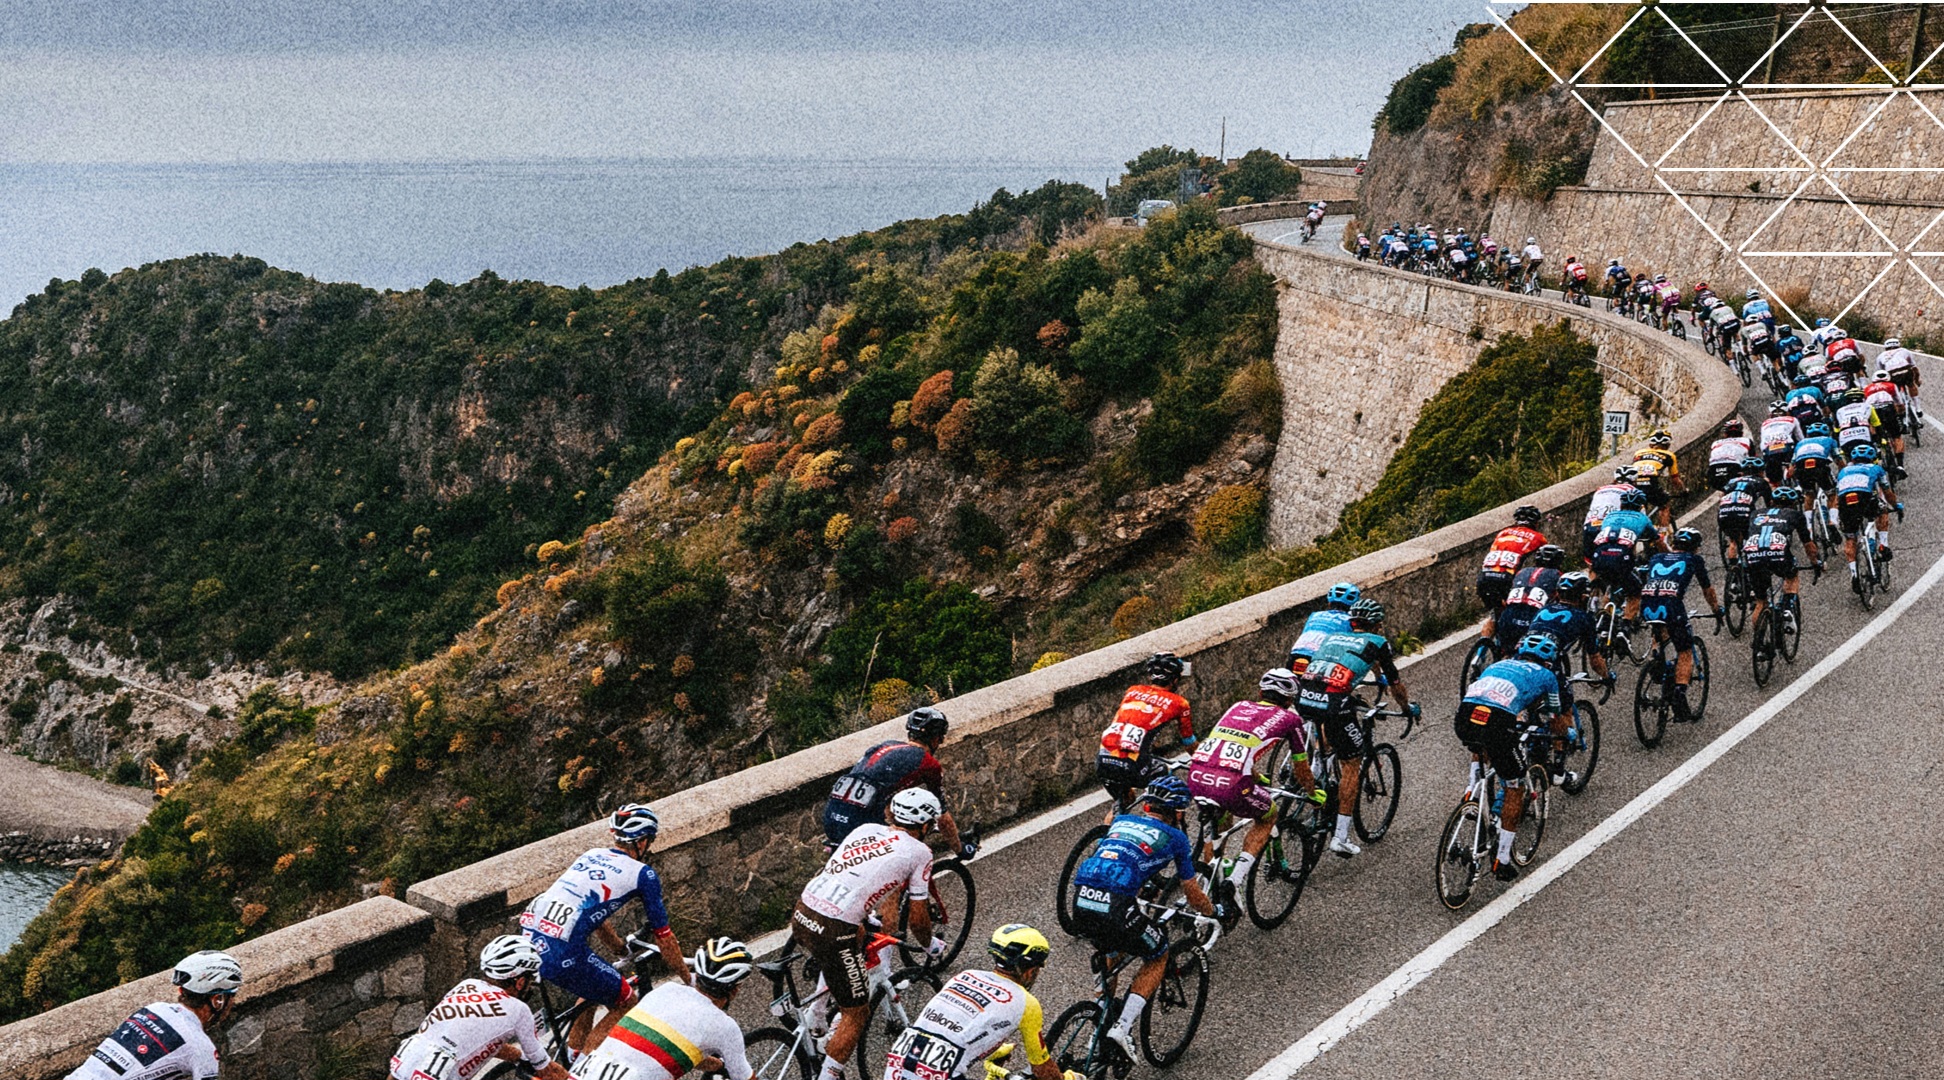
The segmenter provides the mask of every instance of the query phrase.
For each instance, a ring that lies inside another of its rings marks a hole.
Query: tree
[[[1073,369],[1097,387],[1117,395],[1135,392],[1148,381],[1148,370],[1156,354],[1159,336],[1157,323],[1135,277],[1125,277],[1115,283],[1111,296],[1093,288],[1081,296],[1077,308],[1082,331],[1069,352]]]
[[[1263,148],[1250,151],[1222,177],[1220,202],[1227,207],[1243,201],[1264,202],[1292,195],[1297,191],[1301,176],[1300,170],[1286,162],[1278,153]]]
[[[969,406],[976,448],[990,458],[1013,463],[1064,458],[1082,452],[1087,444],[1087,429],[1067,410],[1057,378],[1049,367],[1023,364],[1015,350],[1005,349],[990,353],[976,375]]]

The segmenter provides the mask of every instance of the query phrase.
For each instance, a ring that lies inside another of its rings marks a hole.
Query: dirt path
[[[0,800],[0,833],[19,831],[50,839],[64,839],[79,835],[93,837],[125,837],[134,831],[148,815],[153,801],[146,791],[112,784],[84,775],[65,771],[9,753],[0,753],[0,790],[6,793]]]

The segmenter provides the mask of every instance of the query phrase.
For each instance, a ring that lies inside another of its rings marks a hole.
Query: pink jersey
[[[1212,732],[1197,747],[1191,763],[1191,782],[1195,770],[1212,768],[1231,773],[1253,774],[1259,759],[1279,741],[1287,741],[1294,751],[1300,752],[1304,745],[1302,719],[1296,712],[1263,702],[1237,702],[1225,713]]]

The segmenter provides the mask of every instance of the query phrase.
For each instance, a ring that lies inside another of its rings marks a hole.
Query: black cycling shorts
[[[1818,489],[1833,489],[1833,478],[1828,462],[1815,458],[1804,460],[1794,465],[1792,481],[1795,486],[1803,490],[1806,496]]]
[[[1769,451],[1764,453],[1764,472],[1771,485],[1780,484],[1783,480],[1787,469],[1791,462],[1792,448],[1778,451]]]
[[[1882,513],[1877,495],[1873,492],[1850,492],[1838,494],[1835,499],[1841,530],[1846,536],[1860,533],[1866,523],[1878,517]]]
[[[1693,637],[1690,622],[1683,602],[1677,599],[1665,600],[1657,598],[1644,598],[1640,617],[1646,621],[1656,621],[1664,623],[1670,640],[1677,649],[1684,651],[1692,647]]]
[[[1900,411],[1894,406],[1875,409],[1874,412],[1877,423],[1876,428],[1878,436],[1885,439],[1892,439],[1901,437],[1905,434]]]
[[[1605,549],[1595,551],[1591,561],[1594,582],[1628,597],[1638,595],[1641,583],[1635,569],[1635,563],[1631,554]]]
[[[1368,746],[1362,726],[1357,717],[1355,704],[1349,694],[1329,694],[1327,707],[1318,707],[1307,699],[1299,700],[1297,711],[1303,718],[1316,724],[1330,750],[1343,760],[1359,760],[1365,756]]]
[[[1791,552],[1764,551],[1745,555],[1745,565],[1748,573],[1751,595],[1757,598],[1765,597],[1772,583],[1772,578],[1778,576],[1788,583],[1798,579],[1800,567],[1795,561]]]
[[[1717,514],[1717,525],[1721,538],[1729,545],[1731,550],[1738,552],[1742,542],[1746,540],[1752,515],[1745,507],[1732,510],[1719,510]]]
[[[1668,489],[1657,483],[1638,485],[1650,507],[1658,508],[1668,505],[1670,501],[1670,495]]]
[[[1145,755],[1136,759],[1117,758],[1103,753],[1096,756],[1096,778],[1116,802],[1116,806],[1124,806],[1152,780],[1166,772],[1168,767],[1160,763],[1158,755]]]
[[[1723,491],[1731,480],[1740,474],[1739,462],[1718,462],[1708,465],[1708,473],[1710,485],[1716,491]]]
[[[1517,753],[1518,737],[1516,718],[1505,710],[1489,705],[1461,702],[1454,718],[1454,730],[1461,743],[1470,751],[1482,754],[1502,780],[1520,780],[1523,776]]]
[[[1477,595],[1488,611],[1496,611],[1504,602],[1510,591],[1513,575],[1508,573],[1481,572],[1478,576],[1476,586]]]
[[[1128,954],[1147,960],[1156,959],[1166,954],[1168,943],[1166,931],[1140,909],[1134,897],[1076,884],[1074,892],[1074,935],[1090,942],[1102,951]]]

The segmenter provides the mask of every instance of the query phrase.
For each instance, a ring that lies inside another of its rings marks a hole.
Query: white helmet
[[[173,985],[199,995],[232,994],[242,985],[243,975],[239,962],[228,953],[214,950],[202,950],[187,956],[175,966],[172,975]]]
[[[893,796],[889,805],[891,820],[899,826],[927,826],[942,815],[943,809],[938,797],[924,787],[912,787],[900,791]]]
[[[497,937],[487,944],[480,954],[480,971],[486,978],[502,981],[509,981],[524,975],[531,975],[540,971],[541,957],[532,943],[525,936],[508,934]]]
[[[612,814],[609,824],[609,831],[617,839],[625,843],[644,839],[653,840],[658,833],[659,823],[658,815],[646,804],[626,804]]]
[[[725,936],[720,936],[709,940],[696,950],[691,965],[699,983],[713,984],[714,988],[726,990],[750,975],[753,970],[754,956],[744,942]]]
[[[1526,243],[1529,245],[1533,245],[1537,242],[1535,236],[1528,236]]]
[[[1890,337],[1885,340],[1883,344],[1886,349],[1901,347],[1900,339],[1896,337]]]
[[[1880,366],[1875,369],[1872,377],[1877,380],[1884,380],[1889,378],[1889,372],[1887,368]]]

